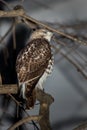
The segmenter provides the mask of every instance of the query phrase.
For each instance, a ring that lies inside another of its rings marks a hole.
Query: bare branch
[[[40,105],[39,116],[30,116],[23,119],[19,121],[7,130],[13,130],[19,126],[30,121],[35,120],[33,121],[38,121],[40,125],[41,129],[42,130],[46,130],[44,129],[49,130],[51,130],[51,127],[49,117],[49,110],[50,106],[53,102],[54,100],[52,96],[38,89],[37,92],[37,99],[40,103]],[[0,94],[9,94],[10,97],[11,95],[12,99],[17,103],[18,107],[20,103],[16,101],[15,100],[13,96],[11,94],[17,94],[18,90],[18,86],[16,85],[0,85]]]
[[[18,86],[13,84],[14,85],[9,85],[5,84],[7,85],[0,85],[0,94],[10,94],[8,93],[13,94],[17,94],[18,92]]]
[[[81,67],[79,66],[74,62],[65,54],[62,52],[60,52],[61,56],[62,54],[64,58],[65,57],[69,62],[75,66],[79,73],[80,72],[87,80],[87,77],[85,73],[83,72]]]
[[[53,102],[54,100],[52,96],[38,89],[37,92],[37,99],[40,103],[40,106],[39,115],[43,115],[41,119],[40,121],[39,119],[39,123],[41,130],[53,130],[51,128],[49,116],[49,110],[50,106]]]
[[[3,37],[1,37],[0,41],[0,45],[3,41],[12,30],[14,26],[14,22],[12,22],[12,24],[10,28],[8,30]]]
[[[39,115],[35,116],[31,116],[24,118],[13,125],[9,128],[7,129],[9,130],[13,130],[20,126],[21,125],[25,123],[29,122],[33,120],[35,121],[39,121],[42,117],[43,116],[37,116]]]
[[[5,5],[7,5],[5,6],[9,9],[11,9],[11,7],[8,3],[3,0],[0,0],[0,2],[1,2]]]
[[[0,11],[0,17],[14,17],[23,16],[25,12],[24,11],[23,9],[19,9],[17,10],[5,11]]]
[[[0,73],[0,86],[2,83],[2,78]]]
[[[55,28],[50,27],[47,25],[31,17],[27,15],[26,14],[24,10],[25,9],[20,8],[22,9],[20,9],[9,11],[0,11],[0,17],[19,17],[17,16],[24,18],[30,22],[28,23],[32,23],[32,22],[47,29],[58,34],[70,39],[79,43],[82,45],[83,45],[87,46],[87,43],[78,39],[71,36],[58,30],[53,29]]]
[[[72,130],[86,130],[87,126],[87,121],[81,124],[77,127]]]
[[[13,29],[12,33],[13,31],[13,48],[16,49],[16,31],[15,33],[16,29],[15,26],[16,28],[16,20],[14,23]]]
[[[78,39],[71,36],[58,30],[53,29],[55,28],[49,27],[48,25],[41,23],[43,22],[38,21],[35,19],[29,16],[25,15],[21,16],[24,17],[24,18],[29,20],[30,21],[40,25],[41,26],[51,31],[63,36],[67,38],[77,42],[85,46],[87,46],[87,43]]]
[[[74,65],[78,72],[80,72],[87,80],[87,76],[84,71],[83,71],[81,66],[79,65],[68,56],[67,54],[69,54],[73,51],[77,54],[78,54],[81,59],[84,60],[82,56],[76,51],[75,52],[75,48],[73,46],[70,51],[69,49],[69,53],[68,51],[66,55],[63,51],[60,50],[62,49],[57,48],[59,49],[54,48],[58,53],[59,51],[61,55],[73,65]],[[53,40],[57,43],[59,43],[64,46],[65,46],[65,43],[58,40],[54,37],[53,36]],[[67,46],[66,45],[66,47],[67,47]]]

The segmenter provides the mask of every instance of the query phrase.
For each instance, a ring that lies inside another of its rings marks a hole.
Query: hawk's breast
[[[46,80],[46,79],[51,73],[53,69],[54,60],[53,57],[49,60],[48,64],[47,68],[46,68],[44,73],[43,74],[40,78],[37,84],[36,83],[36,87],[42,89],[43,91],[43,86],[42,86],[44,81]]]

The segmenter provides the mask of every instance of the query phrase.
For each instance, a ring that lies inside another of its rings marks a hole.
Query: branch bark
[[[37,92],[37,99],[40,103],[40,106],[39,115],[43,115],[41,119],[40,121],[39,119],[39,123],[41,130],[52,130],[49,117],[50,113],[49,111],[51,111],[49,109],[51,104],[53,103],[54,99],[52,96],[38,89]]]
[[[46,93],[41,90],[38,89],[37,91],[37,95],[35,96],[37,96],[37,100],[40,102],[40,106],[39,115],[37,116],[31,116],[24,118],[13,125],[9,128],[7,129],[9,130],[13,130],[19,126],[32,120],[37,121],[38,121],[39,124],[41,128],[41,130],[46,130],[44,129],[48,130],[52,130],[51,127],[49,117],[49,110],[50,106],[53,102],[54,100],[52,96]],[[0,85],[0,94],[11,94],[9,93],[13,94],[17,94],[18,90],[18,86],[16,84],[14,85]]]
[[[25,123],[29,122],[33,120],[35,121],[39,121],[41,118],[41,116],[31,116],[24,118],[13,125],[9,128],[7,129],[9,130],[13,130],[20,126],[21,125]]]
[[[26,13],[23,8],[20,9],[8,11],[0,11],[0,17],[21,17],[21,18],[26,20],[30,23],[33,23],[43,27],[51,31],[63,36],[76,42],[80,43],[82,45],[87,46],[87,43],[86,42],[76,38],[72,37],[72,36],[62,32],[58,30],[53,29],[55,28],[50,27],[47,25],[31,17],[27,15],[26,14]]]
[[[18,86],[16,84],[10,85],[6,85],[8,84],[4,85],[0,85],[0,94],[17,94],[18,92]]]
[[[23,9],[19,9],[17,10],[5,11],[0,11],[0,17],[16,17],[23,16],[25,12],[24,11]]]

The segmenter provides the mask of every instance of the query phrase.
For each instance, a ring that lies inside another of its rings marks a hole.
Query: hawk
[[[43,29],[39,29],[35,31],[31,34],[31,35],[30,39],[28,43],[19,53],[17,57],[16,64],[16,70],[18,79],[20,94],[21,95],[24,100],[25,98],[26,104],[26,108],[29,109],[33,108],[34,105],[36,100],[36,89],[37,87],[41,89],[43,89],[43,83],[47,77],[51,72],[53,67],[53,57],[51,51],[50,41],[53,35],[53,33],[47,30]]]

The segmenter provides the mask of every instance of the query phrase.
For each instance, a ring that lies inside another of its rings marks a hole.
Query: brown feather
[[[35,89],[34,89],[41,76],[42,76],[46,69],[48,65],[48,63],[51,58],[52,57],[51,52],[50,46],[48,41],[43,38],[37,38],[39,39],[35,39],[29,42],[25,48],[20,52],[17,58],[16,65],[16,69],[19,82],[19,83],[23,84],[21,83],[26,83],[25,95],[26,99],[26,107],[29,109],[34,106],[34,105],[36,98],[35,93]]]
[[[36,39],[35,39],[28,43],[26,47],[20,52],[17,58],[16,65],[16,69],[18,76],[19,82],[25,82],[37,76],[37,75],[41,75],[43,72],[44,74],[44,72],[48,65],[48,63],[51,58],[51,52],[49,42],[44,39],[38,39],[40,38]],[[34,48],[33,46],[34,44]]]

